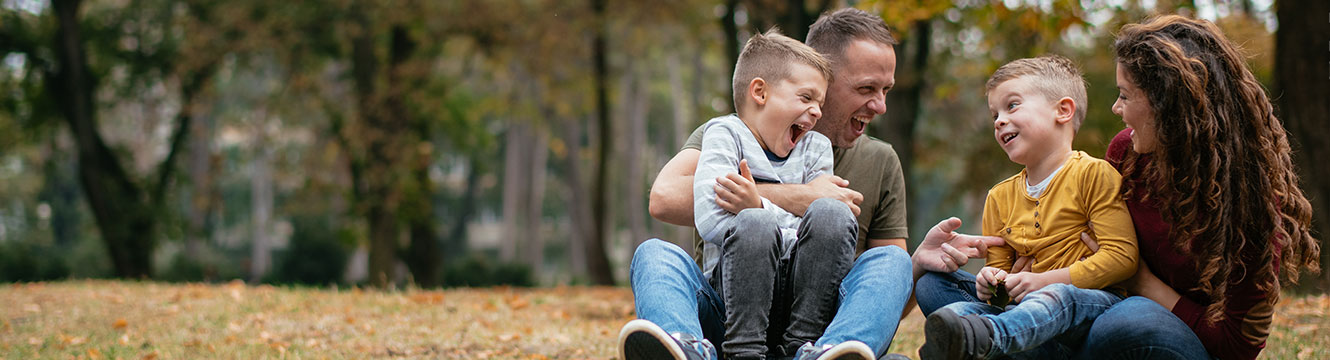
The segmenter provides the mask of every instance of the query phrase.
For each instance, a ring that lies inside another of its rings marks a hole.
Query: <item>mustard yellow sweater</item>
[[[1017,256],[1031,256],[1034,260],[1032,271],[1042,272],[1069,267],[1073,286],[1089,289],[1101,289],[1131,277],[1137,269],[1138,253],[1136,236],[1131,217],[1120,194],[1121,176],[1109,163],[1080,151],[1073,151],[1038,199],[1030,197],[1026,191],[1027,173],[1026,169],[992,187],[987,195],[983,217],[983,235],[1003,237],[1009,246],[988,248],[987,265],[1010,271]],[[1091,224],[1101,250],[1093,254],[1080,239],[1080,233],[1090,231],[1086,224]]]

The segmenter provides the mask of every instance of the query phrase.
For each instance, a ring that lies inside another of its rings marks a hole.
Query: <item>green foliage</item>
[[[154,275],[154,279],[162,281],[173,282],[203,282],[209,279],[215,279],[214,270],[204,262],[192,260],[180,253],[173,257],[171,261],[164,269],[160,270],[158,274]]]
[[[276,256],[276,267],[267,280],[268,282],[319,285],[340,283],[350,256],[351,247],[355,240],[353,233],[348,230],[335,230],[328,221],[317,218],[298,217],[292,220],[294,231],[290,240],[290,246]]]
[[[505,285],[518,286],[532,286],[535,284],[530,267],[524,264],[510,263],[496,263],[488,257],[472,255],[448,266],[444,271],[443,282],[444,287],[484,287]]]
[[[112,276],[112,266],[107,253],[106,245],[90,231],[85,231],[76,241],[71,249],[62,249],[62,252],[68,254],[66,259],[70,269],[70,276],[74,278],[106,278]],[[91,224],[83,225],[90,228]]]
[[[10,241],[8,242],[0,242],[0,282],[22,282],[45,281],[66,278],[71,271],[66,263],[66,258],[62,256],[63,252],[50,245],[40,244],[24,241]]]

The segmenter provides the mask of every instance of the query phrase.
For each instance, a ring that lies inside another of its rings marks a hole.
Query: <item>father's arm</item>
[[[694,226],[693,209],[693,180],[701,150],[687,148],[682,150],[663,167],[654,181],[649,194],[649,212],[655,219],[668,223],[681,226]],[[862,200],[862,195],[843,186],[848,186],[848,182],[836,176],[822,176],[807,184],[760,184],[757,189],[760,195],[793,214],[803,214],[811,202],[819,198],[830,197],[846,203],[856,215],[860,212],[858,205]],[[898,241],[904,249],[904,239],[893,239]]]
[[[654,218],[667,223],[682,226],[694,227],[693,200],[693,190],[694,176],[700,155],[704,127],[699,127],[689,137],[683,149],[664,166],[653,183],[649,196],[649,212]],[[860,214],[858,205],[862,200],[862,195],[847,188],[849,182],[834,176],[822,176],[807,184],[763,184],[758,186],[759,194],[781,208],[793,214],[803,214],[812,201],[825,197],[832,197],[848,204],[855,215]],[[736,209],[726,209],[736,213]]]
[[[823,175],[806,184],[758,184],[758,190],[761,195],[778,206],[793,214],[804,214],[811,203],[815,200],[822,198],[832,198],[848,205],[856,217],[859,215],[861,210],[859,206],[863,199],[863,194],[848,188],[849,182],[838,176],[830,175]],[[900,239],[903,243],[905,239]]]
[[[663,167],[652,185],[649,196],[649,212],[656,219],[671,224],[690,227],[694,226],[693,182],[697,164],[700,157],[700,149],[686,148],[681,151]]]

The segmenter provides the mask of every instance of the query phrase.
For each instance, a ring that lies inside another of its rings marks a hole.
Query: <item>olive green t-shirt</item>
[[[865,197],[860,206],[861,211],[857,218],[859,231],[858,230],[857,254],[867,250],[867,239],[908,238],[905,190],[905,183],[899,159],[892,146],[884,141],[865,135],[855,140],[855,146],[848,148],[833,147],[834,162],[833,167],[834,174],[848,180],[850,189],[860,192]],[[700,150],[704,127],[699,127],[690,135],[682,149]]]

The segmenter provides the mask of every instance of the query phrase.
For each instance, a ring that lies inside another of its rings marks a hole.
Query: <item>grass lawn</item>
[[[58,358],[63,359],[186,359],[205,358],[242,359],[442,358],[509,359],[608,359],[617,357],[615,338],[621,325],[634,317],[631,292],[624,288],[563,287],[532,289],[456,289],[444,291],[407,290],[392,292],[249,286],[239,283],[216,285],[94,281],[0,285],[0,359]],[[1275,326],[1262,359],[1330,359],[1330,297],[1285,297],[1275,317]],[[912,356],[922,342],[922,317],[916,312],[903,320],[891,351]]]

